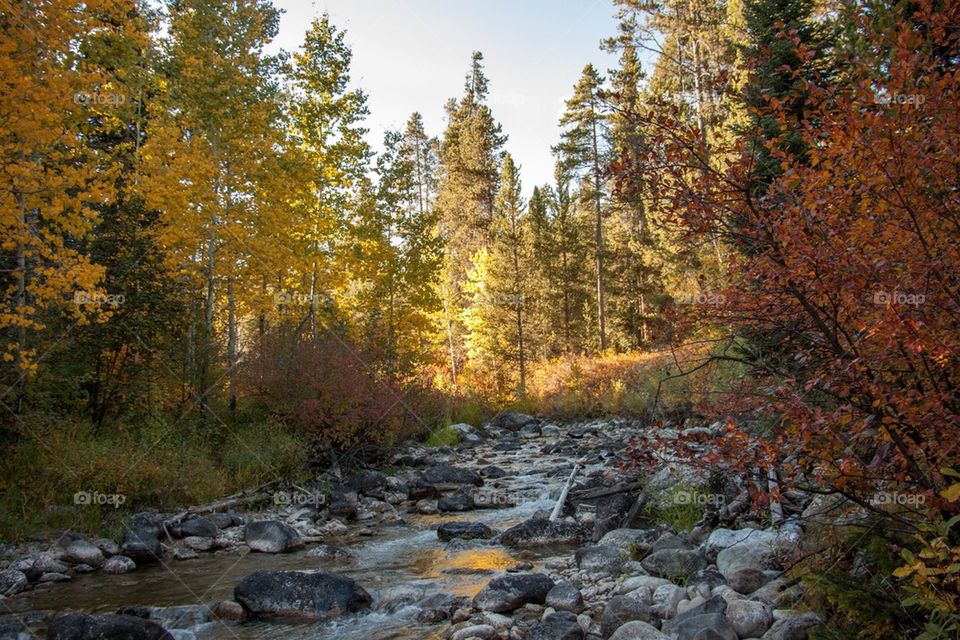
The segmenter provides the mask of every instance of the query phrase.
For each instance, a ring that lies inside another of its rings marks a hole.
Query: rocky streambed
[[[267,504],[217,513],[137,514],[121,540],[89,540],[68,532],[48,546],[17,550],[0,576],[0,638],[50,638],[60,640],[106,638],[195,640],[229,638],[355,639],[370,638],[697,640],[801,640],[820,619],[794,608],[803,593],[782,576],[782,566],[803,542],[801,522],[820,506],[802,496],[785,497],[785,520],[765,529],[747,507],[745,480],[734,476],[712,476],[663,455],[655,468],[627,470],[628,445],[645,439],[644,425],[624,419],[558,424],[517,414],[501,414],[481,431],[462,425],[463,442],[453,450],[411,446],[394,456],[389,472],[367,471],[341,482],[328,480],[310,486],[274,488]],[[686,425],[686,429],[658,429],[657,438],[686,435],[683,446],[708,449],[720,426]],[[688,508],[693,502],[707,511],[689,531],[677,531],[654,516]],[[578,471],[558,519],[550,520],[551,511],[575,465]]]

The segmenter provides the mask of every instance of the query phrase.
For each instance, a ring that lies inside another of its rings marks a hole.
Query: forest
[[[960,4],[942,0],[611,0],[618,28],[598,45],[618,60],[613,69],[584,65],[558,119],[554,179],[526,191],[508,132],[499,124],[482,51],[463,61],[463,90],[446,102],[443,130],[430,130],[416,111],[374,149],[368,138],[368,93],[352,76],[348,30],[318,12],[297,50],[272,53],[282,14],[269,0],[0,0],[0,354],[0,541],[18,545],[66,531],[119,533],[128,514],[149,510],[174,511],[280,481],[302,485],[322,475],[384,467],[407,442],[444,451],[504,411],[555,421],[628,419],[655,431],[716,423],[715,438],[699,464],[761,479],[749,496],[761,512],[790,501],[793,490],[837,498],[864,511],[868,525],[798,563],[798,578],[821,576],[806,601],[829,622],[822,638],[952,638],[960,635],[960,222]],[[627,448],[632,465],[652,468],[655,449],[685,455],[681,440]],[[90,494],[112,497],[93,509],[75,499]]]

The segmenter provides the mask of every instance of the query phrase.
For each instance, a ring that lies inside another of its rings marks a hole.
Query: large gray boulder
[[[655,627],[643,621],[630,621],[621,626],[610,636],[609,640],[671,640],[671,638],[663,634]]]
[[[601,619],[601,633],[604,638],[608,638],[617,629],[628,622],[635,621],[641,621],[652,624],[657,624],[657,617],[652,607],[653,603],[650,590],[646,588],[639,588],[625,595],[612,597],[607,603]]]
[[[21,571],[13,569],[0,571],[0,595],[7,596],[14,595],[26,589],[28,585],[28,579],[25,573]]]
[[[244,540],[251,550],[264,553],[282,553],[298,549],[304,545],[304,541],[298,532],[287,524],[274,520],[265,520],[248,523],[244,528]]]
[[[770,607],[760,602],[745,599],[728,602],[726,615],[740,638],[754,638],[759,637],[765,633],[773,622],[772,613]]]
[[[557,611],[567,611],[578,614],[584,610],[585,604],[581,592],[577,586],[567,581],[563,581],[558,583],[547,593],[545,601],[546,606],[554,608]]]
[[[258,571],[244,578],[234,589],[234,599],[241,604],[246,612],[253,617],[294,617],[312,619],[325,619],[361,610],[371,604],[372,597],[351,578],[333,573],[305,571]]]
[[[92,543],[85,540],[77,540],[70,543],[62,554],[60,559],[64,562],[74,565],[85,564],[94,567],[99,567],[104,563],[105,558],[101,549]]]
[[[696,572],[706,568],[710,564],[707,560],[699,551],[677,548],[667,548],[652,552],[641,562],[641,566],[652,575],[674,580],[685,580]]]
[[[124,615],[90,615],[82,613],[73,613],[55,619],[50,625],[46,636],[47,640],[174,640],[173,636],[161,626],[143,618]]]
[[[761,640],[806,640],[809,630],[822,624],[821,620],[817,614],[809,612],[805,613],[799,613],[785,617],[773,623],[769,630],[761,636]]]
[[[121,554],[131,559],[138,565],[144,565],[159,562],[166,550],[163,545],[154,534],[153,530],[139,529],[132,529],[125,533],[121,547]]]
[[[718,553],[716,562],[718,570],[733,589],[740,593],[750,593],[770,581],[765,572],[777,568],[779,560],[777,549],[768,542],[760,541],[745,541],[722,550]]]
[[[445,485],[449,484],[482,486],[483,482],[482,478],[476,472],[471,470],[444,464],[427,467],[421,474],[422,481],[432,485]]]
[[[693,640],[697,638],[709,638],[713,640],[738,640],[738,635],[728,619],[721,613],[702,613],[698,615],[683,615],[663,623],[662,631],[667,635],[678,640]]]
[[[479,610],[497,613],[513,611],[529,603],[544,604],[547,595],[554,586],[554,581],[544,574],[538,573],[530,574],[513,574],[494,579],[483,588],[473,599],[473,607]]]
[[[580,548],[575,554],[575,560],[577,565],[581,570],[596,574],[619,575],[621,568],[630,558],[629,551],[615,546],[597,545]]]
[[[211,520],[207,518],[199,516],[194,516],[170,527],[171,535],[176,538],[197,537],[204,537],[213,538],[217,536],[219,532],[218,526]]]
[[[488,539],[495,536],[496,532],[488,526],[482,523],[478,522],[455,521],[441,524],[437,529],[437,534],[440,541],[449,541],[455,538],[467,540],[476,539]]]
[[[66,573],[69,569],[67,565],[46,553],[42,553],[25,557],[12,562],[8,565],[7,569],[19,571],[24,573],[30,581],[37,581],[44,573]]]
[[[710,561],[715,561],[720,551],[744,543],[764,543],[770,545],[772,549],[777,543],[777,535],[769,531],[754,529],[740,529],[736,530],[724,528],[719,528],[712,531],[706,541],[701,545],[701,549]]]
[[[526,636],[526,640],[583,640],[584,632],[577,620],[577,615],[570,612],[557,612],[547,616],[543,621],[530,628]]]
[[[515,432],[520,430],[525,426],[538,423],[537,419],[529,415],[515,412],[501,412],[490,421],[489,426],[496,429],[503,429]]]
[[[554,547],[565,546],[577,546],[587,541],[590,536],[589,530],[579,524],[560,521],[551,521],[545,518],[533,518],[517,525],[503,532],[500,537],[501,544],[515,548]]]

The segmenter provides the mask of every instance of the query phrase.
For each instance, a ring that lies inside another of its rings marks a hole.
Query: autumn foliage
[[[938,494],[949,484],[940,470],[956,462],[960,448],[960,334],[957,315],[960,310],[960,193],[956,187],[960,168],[960,75],[957,71],[959,5],[919,3],[916,11],[893,24],[865,11],[854,16],[861,41],[856,54],[843,58],[844,81],[801,68],[778,70],[793,83],[787,96],[769,97],[754,113],[755,121],[776,124],[731,138],[729,144],[709,151],[693,127],[684,125],[670,105],[656,105],[636,120],[651,135],[647,155],[623,170],[640,173],[675,214],[666,222],[695,243],[716,236],[729,251],[716,282],[715,304],[682,306],[685,329],[710,328],[718,343],[710,358],[748,364],[778,424],[766,448],[731,446],[731,455],[767,458],[791,475],[804,475],[869,507],[871,494],[882,489],[924,494],[930,512],[950,512],[955,508]],[[794,47],[801,67],[813,57],[793,32],[782,32],[777,36]],[[773,176],[758,174],[758,153],[772,158]]]

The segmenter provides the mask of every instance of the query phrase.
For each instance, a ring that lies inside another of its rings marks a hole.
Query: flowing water
[[[437,638],[447,625],[425,625],[416,621],[417,608],[406,603],[440,592],[473,597],[495,575],[525,559],[538,565],[549,556],[533,556],[528,552],[515,552],[489,541],[478,541],[445,543],[438,540],[435,530],[440,522],[458,520],[480,521],[501,530],[529,518],[535,511],[551,507],[571,465],[561,457],[539,456],[539,447],[528,443],[521,452],[493,453],[484,448],[482,455],[514,476],[497,481],[502,492],[515,498],[516,507],[432,516],[406,515],[406,524],[377,530],[373,536],[355,540],[345,545],[357,556],[355,561],[335,564],[306,556],[306,551],[284,554],[207,555],[189,562],[166,561],[161,565],[122,575],[89,574],[75,576],[72,582],[45,587],[5,601],[4,606],[17,614],[41,610],[110,613],[123,606],[139,605],[164,607],[205,604],[231,599],[234,585],[256,570],[325,569],[354,577],[374,598],[373,610],[322,623],[258,622],[241,623],[217,621],[191,625],[188,621],[167,625],[190,631],[183,638],[247,640],[251,639],[334,640]],[[474,460],[479,452],[469,455]]]

